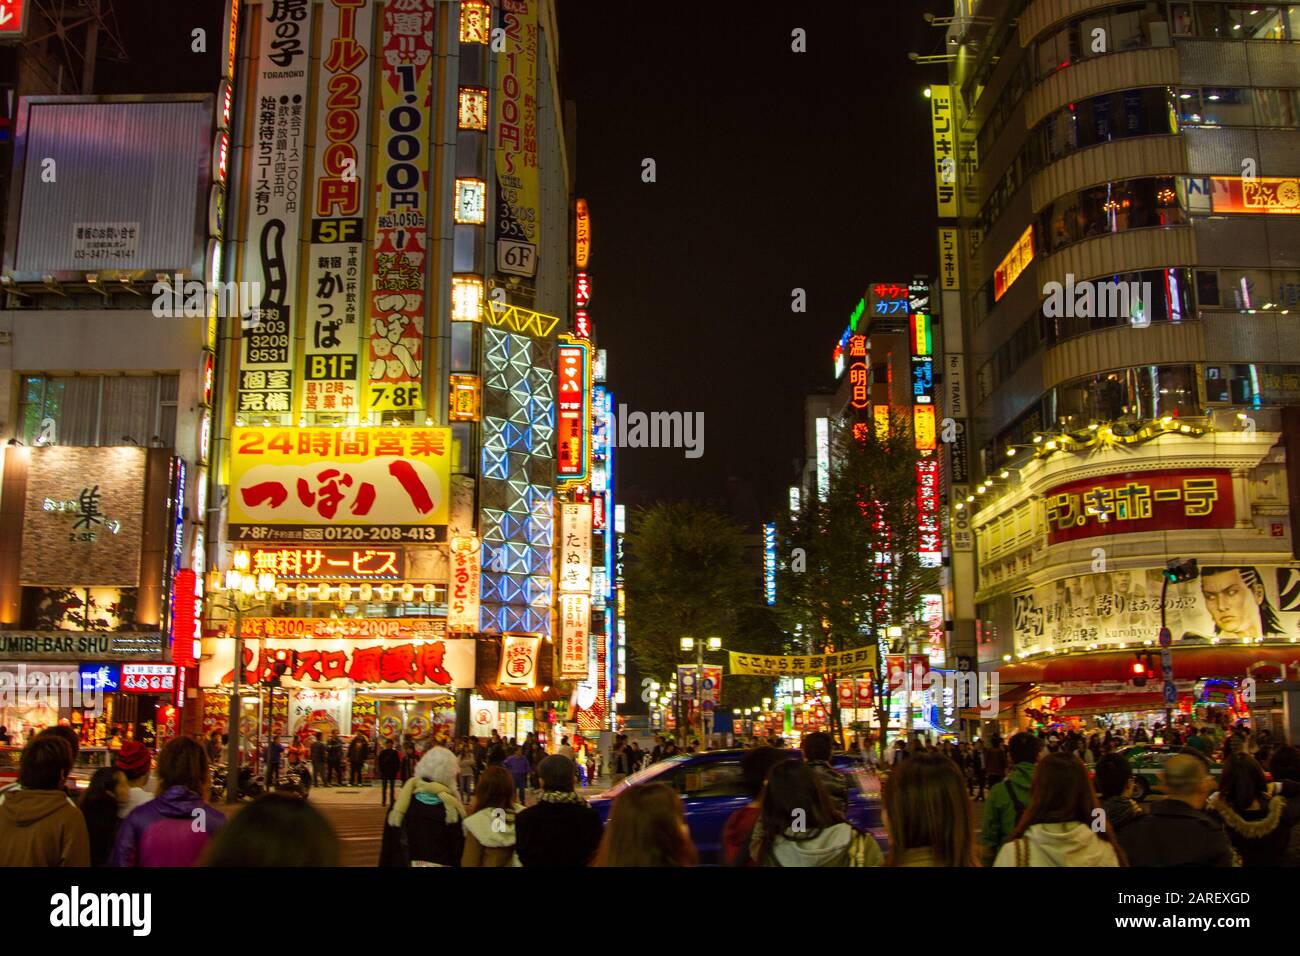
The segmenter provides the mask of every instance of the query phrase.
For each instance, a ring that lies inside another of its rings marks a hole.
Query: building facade
[[[1187,722],[1250,716],[1257,728],[1297,733],[1295,644],[1300,638],[1295,541],[1284,412],[1300,395],[1300,9],[1298,4],[1079,0],[960,0],[946,25],[949,81],[931,88],[941,279],[950,367],[966,384],[970,485],[953,494],[947,519],[974,536],[973,600],[981,669],[1001,673],[1004,726],[1047,718],[1149,725],[1170,713]],[[1200,576],[1163,587],[1167,562],[1195,558]],[[1153,678],[1145,687],[1132,681],[1137,663]]]

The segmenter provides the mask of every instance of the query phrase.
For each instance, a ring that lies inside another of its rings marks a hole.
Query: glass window
[[[473,322],[454,322],[450,324],[452,329],[451,368],[453,372],[472,372],[474,368],[474,333],[478,324]]]
[[[19,416],[22,429],[21,440],[27,445],[48,444],[84,446],[136,444],[144,448],[154,444],[170,447],[175,441],[176,407],[179,384],[177,376],[61,376],[24,376]]]
[[[1224,4],[1225,23],[1233,39],[1244,40],[1272,40],[1284,38],[1282,14],[1276,6],[1245,2]]]
[[[1272,302],[1272,281],[1268,271],[1259,269],[1225,269],[1220,271],[1220,282],[1223,293],[1223,307],[1244,311],[1260,309],[1265,303]]]
[[[1200,2],[1193,5],[1194,27],[1194,36],[1210,38],[1229,38],[1233,32],[1226,24],[1226,20],[1223,15],[1222,4]]]
[[[1069,27],[1063,27],[1053,34],[1043,39],[1037,47],[1039,78],[1046,77],[1068,66],[1071,61],[1071,31]]]
[[[1257,88],[1254,92],[1257,125],[1264,127],[1286,127],[1293,128],[1297,126],[1297,117],[1300,113],[1300,93],[1293,90]]]
[[[1196,88],[1185,88],[1177,90],[1175,102],[1180,127],[1200,125],[1203,121],[1200,90]]]
[[[1131,417],[1130,410],[1129,380],[1125,369],[1087,377],[1064,384],[1057,389],[1057,424],[1066,430],[1078,430],[1094,422],[1116,422]]]
[[[1219,278],[1217,272],[1209,270],[1197,270],[1196,274],[1197,294],[1197,301],[1200,308],[1218,307],[1220,303]]]
[[[1193,14],[1190,3],[1181,2],[1171,4],[1171,33],[1175,36],[1188,36],[1193,34],[1194,28]]]
[[[1207,403],[1225,403],[1238,405],[1251,404],[1254,396],[1252,368],[1250,365],[1230,365],[1228,366],[1206,366],[1204,375],[1205,399]]]
[[[1133,370],[1136,381],[1137,400],[1136,417],[1142,420],[1159,418],[1164,416],[1183,417],[1193,417],[1200,414],[1195,365],[1175,365],[1171,366],[1145,366]]]
[[[1203,124],[1209,126],[1251,126],[1254,122],[1254,112],[1252,103],[1251,90],[1242,88],[1203,88],[1202,93],[1202,102]]]
[[[1290,4],[1285,7],[1285,18],[1288,36],[1292,40],[1300,40],[1300,4]]]

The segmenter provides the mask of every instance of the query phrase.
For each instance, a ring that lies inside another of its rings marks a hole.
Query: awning
[[[1066,698],[1065,706],[1055,712],[1055,717],[1080,716],[1102,713],[1125,713],[1162,710],[1166,709],[1162,693],[1124,693],[1120,692],[1077,695]],[[1179,695],[1179,701],[1191,700],[1192,695],[1184,693]]]
[[[1156,658],[1157,672],[1153,677],[1159,679],[1159,645],[1086,653],[1072,653],[1002,665],[997,671],[1002,682],[1062,683],[1068,681],[1129,681],[1135,655],[1140,652],[1153,654]],[[1246,676],[1248,670],[1260,664],[1273,664],[1300,669],[1300,644],[1270,645],[1208,645],[1180,646],[1176,644],[1172,648],[1174,674],[1178,679],[1237,678]]]
[[[545,691],[542,686],[530,688],[501,687],[495,684],[484,683],[476,685],[475,692],[479,697],[487,700],[508,701],[523,703],[541,703],[552,700],[564,700],[571,696],[574,685],[568,681],[548,687]]]
[[[999,711],[996,716],[987,715],[981,708],[964,708],[959,711],[959,717],[963,719],[980,720],[1006,719],[1012,717],[1015,706],[1032,696],[1036,693],[1036,686],[1030,683],[1012,684],[999,683],[998,692]]]

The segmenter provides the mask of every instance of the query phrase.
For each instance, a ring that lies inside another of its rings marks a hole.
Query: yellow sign
[[[957,184],[956,136],[951,86],[947,85],[932,85],[930,98],[934,155],[934,172],[936,179],[937,213],[940,218],[954,218],[958,217]]]
[[[762,655],[729,652],[730,664],[729,670],[732,675],[778,676],[802,676],[828,674],[847,674],[874,670],[877,653],[876,648],[869,646],[836,653],[788,656]]]
[[[591,235],[588,205],[585,199],[579,198],[576,202],[576,226],[575,265],[580,270],[584,270],[588,267],[589,259]]]
[[[942,227],[938,229],[939,239],[940,288],[944,291],[961,290],[961,281],[959,259],[959,234],[957,228]]]
[[[936,419],[934,405],[914,405],[913,416],[915,444],[917,449],[923,451],[928,451],[936,449]]]
[[[496,212],[497,272],[531,278],[536,276],[540,238],[541,208],[538,145],[540,141],[537,104],[538,94],[537,73],[540,44],[539,15],[540,0],[513,0],[502,17],[504,42],[496,57],[497,82],[495,96]]]
[[[1033,228],[1031,224],[1020,237],[995,271],[994,280],[994,289],[995,301],[999,300],[1016,280],[1028,267],[1034,258]]]
[[[268,542],[367,542],[436,541],[448,522],[451,446],[450,428],[328,428],[252,427],[233,429],[230,474],[229,520],[232,539]]]
[[[449,385],[449,420],[474,422],[480,420],[480,404],[481,388],[479,376],[467,374],[451,374]]]

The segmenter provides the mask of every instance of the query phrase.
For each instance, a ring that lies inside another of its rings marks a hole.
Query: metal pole
[[[243,645],[240,607],[232,592],[231,596],[235,623],[235,663],[232,675],[232,692],[228,723],[227,772],[226,785],[226,803],[238,803],[239,753],[240,680],[243,665],[242,661]]]

